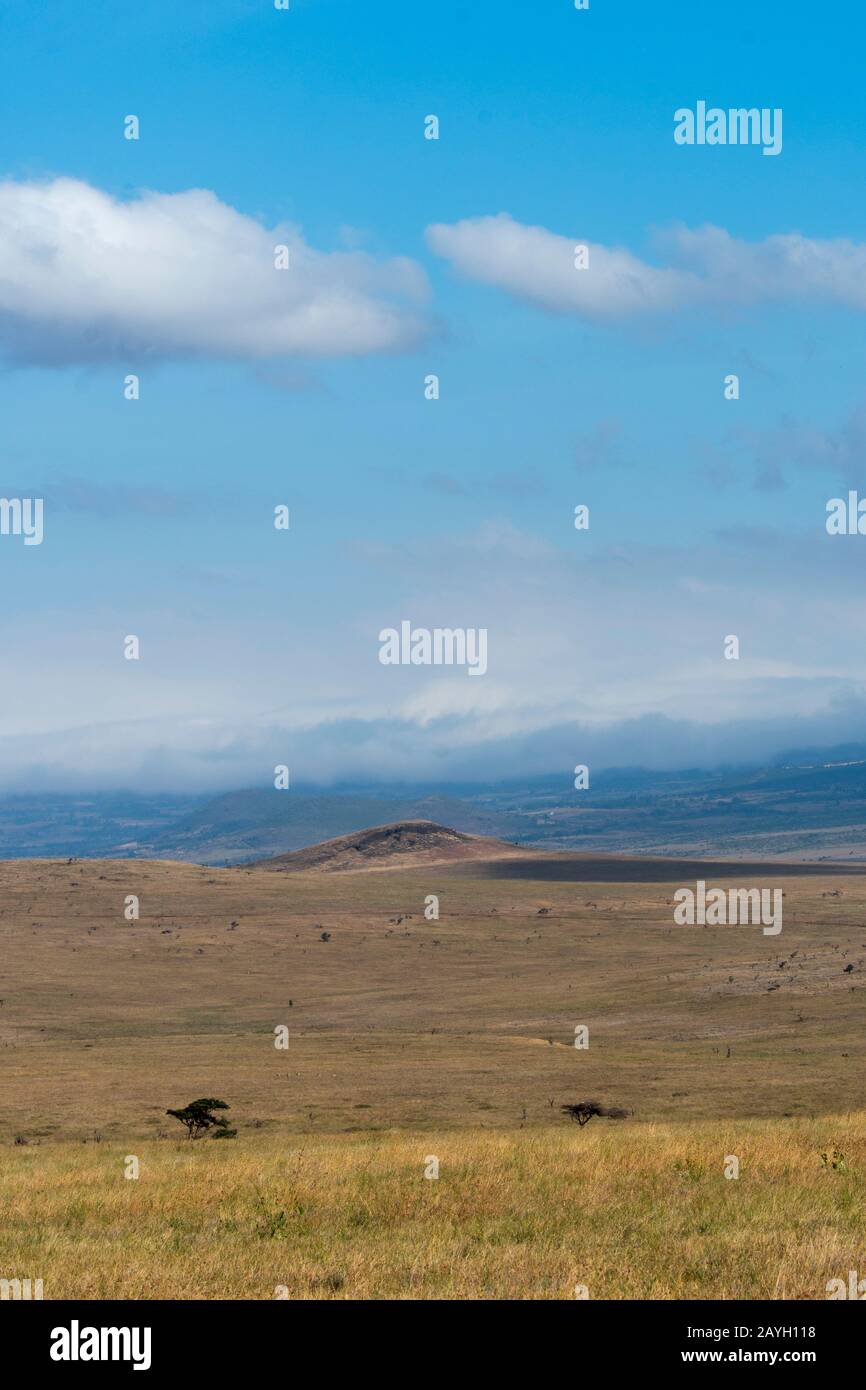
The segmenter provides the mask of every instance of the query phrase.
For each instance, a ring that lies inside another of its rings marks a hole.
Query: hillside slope
[[[329,872],[382,869],[473,861],[487,861],[527,852],[495,838],[464,833],[428,820],[400,821],[337,837],[316,845],[257,862],[255,867],[282,872],[306,872],[311,870]]]

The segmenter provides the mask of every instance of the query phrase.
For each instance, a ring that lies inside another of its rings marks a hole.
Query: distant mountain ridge
[[[224,866],[284,854],[374,826],[424,819],[459,831],[545,849],[670,856],[793,857],[816,859],[866,859],[866,746],[851,743],[827,749],[806,749],[775,758],[765,766],[651,771],[645,768],[590,769],[590,789],[576,792],[570,771],[492,785],[422,786],[374,785],[321,789],[308,786],[245,788],[213,796],[122,792],[0,795],[0,858],[63,857],[162,858]]]
[[[233,863],[273,857],[376,826],[415,821],[452,825],[458,832],[495,836],[520,829],[520,821],[506,814],[489,812],[463,799],[441,795],[393,796],[378,794],[309,793],[268,789],[228,793],[197,808],[154,841],[155,855],[195,860],[203,850],[211,862]]]

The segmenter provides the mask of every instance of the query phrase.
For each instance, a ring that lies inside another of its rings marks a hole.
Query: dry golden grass
[[[786,889],[782,936],[765,938],[758,928],[676,928],[671,893],[684,880],[673,865],[670,883],[594,883],[466,877],[443,866],[374,873],[292,874],[171,864],[32,861],[0,864],[0,1278],[42,1278],[47,1298],[272,1298],[279,1285],[293,1298],[565,1298],[585,1284],[592,1298],[824,1298],[827,1280],[866,1270],[863,1230],[866,1127],[863,1105],[866,878],[861,876],[765,875],[761,885]],[[205,1094],[227,1099],[237,1140],[177,1141],[165,1111]],[[634,1112],[633,1119],[578,1128],[560,1117],[559,1105],[590,1096]],[[438,1181],[424,1179],[424,1159],[433,1153],[442,1163]],[[140,921],[122,916],[127,894],[141,897]],[[439,894],[441,920],[424,920],[424,899]],[[742,1160],[739,1180],[722,1176],[727,1153]],[[123,1177],[127,1153],[142,1161],[139,1180]],[[572,1046],[577,1023],[591,1031],[588,1051]],[[274,1048],[274,1027],[290,1027],[289,1050]]]
[[[304,1137],[287,1142],[263,1136],[227,1141],[146,1142],[135,1147],[141,1166],[138,1181],[124,1178],[124,1147],[62,1143],[5,1150],[0,1172],[0,1277],[43,1278],[45,1298],[272,1299],[281,1285],[289,1298],[562,1299],[584,1284],[591,1298],[825,1298],[827,1280],[866,1269],[866,1114],[832,1119],[644,1124],[593,1121],[585,1128]],[[440,1160],[439,1180],[425,1179],[425,1161],[432,1154]],[[724,1178],[726,1155],[740,1158],[740,1178]]]

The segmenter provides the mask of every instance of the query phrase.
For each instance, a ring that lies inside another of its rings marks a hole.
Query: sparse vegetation
[[[165,1125],[165,1107],[213,1091],[230,1097],[235,1112],[260,1119],[267,1134],[431,1125],[449,1130],[484,1123],[498,1127],[545,1125],[563,1104],[595,1096],[634,1113],[633,1120],[802,1114],[859,1108],[866,1055],[862,975],[843,975],[844,958],[866,961],[866,875],[779,877],[787,891],[782,942],[744,928],[673,928],[670,882],[601,882],[579,890],[569,881],[500,878],[442,868],[291,875],[260,870],[216,870],[176,864],[80,862],[74,891],[64,863],[0,863],[0,956],[5,970],[0,1017],[0,1144],[21,1134],[31,1146],[100,1133],[105,1143],[154,1138]],[[580,1054],[570,1045],[592,988],[592,1046]],[[292,1047],[282,1055],[272,1048],[272,1026],[292,1012]],[[133,924],[118,918],[117,903],[128,892],[139,895],[143,916]],[[440,892],[443,912],[434,929],[423,917],[425,895]],[[766,993],[768,980],[782,977],[781,990]],[[30,926],[37,897],[39,929]]]
[[[844,1153],[838,1147],[834,1147],[828,1151],[821,1152],[822,1166],[838,1172],[846,1172],[848,1167]]]
[[[213,1113],[217,1110],[226,1110],[230,1108],[226,1102],[213,1098],[206,1098],[193,1101],[182,1109],[168,1109],[165,1113],[181,1122],[187,1129],[189,1139],[196,1139],[213,1129],[213,1138],[232,1138],[236,1136],[236,1131],[229,1128],[227,1119]]]
[[[594,1116],[622,1119],[627,1117],[628,1111],[619,1107],[609,1107],[591,1099],[571,1104],[561,1105],[561,1110],[575,1120],[582,1127]]]

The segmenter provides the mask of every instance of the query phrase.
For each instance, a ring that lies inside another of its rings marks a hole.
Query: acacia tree
[[[229,1128],[227,1120],[213,1112],[217,1110],[228,1110],[227,1102],[214,1098],[197,1099],[180,1110],[167,1109],[166,1113],[175,1118],[187,1127],[189,1139],[196,1139],[209,1130],[214,1129],[213,1138],[230,1138],[236,1136],[237,1131]]]
[[[605,1106],[596,1101],[586,1100],[574,1104],[561,1106],[561,1110],[575,1120],[582,1127],[594,1116],[606,1117],[614,1119],[626,1118],[628,1112],[623,1108]]]

